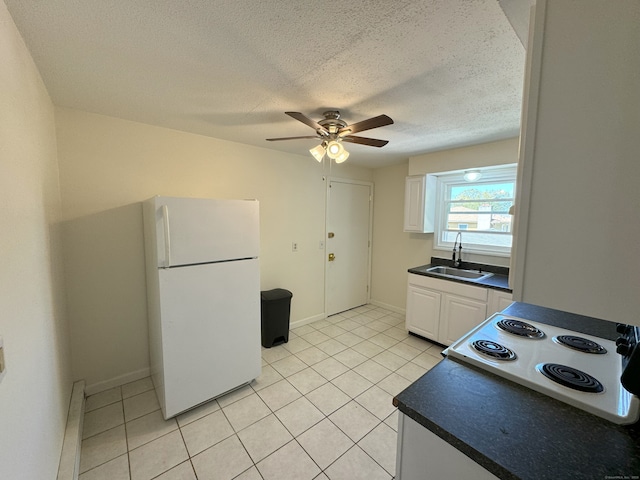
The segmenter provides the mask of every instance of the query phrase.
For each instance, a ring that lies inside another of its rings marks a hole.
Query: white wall
[[[409,157],[409,175],[413,175],[444,172],[490,166],[517,163],[518,159],[519,137],[466,147],[445,150]]]
[[[516,210],[518,239],[516,246],[513,282],[514,298],[520,301],[617,322],[640,325],[638,310],[640,306],[640,224],[638,210],[640,203],[639,129],[640,125],[640,58],[636,47],[640,44],[640,2],[633,0],[603,3],[597,0],[577,2],[538,2],[528,64],[524,109],[526,122],[523,136],[522,169],[520,179],[520,208]]]
[[[291,322],[324,317],[324,252],[317,247],[324,238],[326,175],[372,181],[372,170],[347,164],[325,168],[308,155],[294,155],[58,107],[56,114],[64,223],[64,242],[74,379],[86,379],[88,391],[107,386],[110,381],[122,381],[147,373],[148,354],[141,212],[140,202],[156,194],[213,198],[258,198],[261,210],[261,286],[263,290],[280,287],[293,291]],[[292,252],[292,241],[298,242],[298,252]]]
[[[0,478],[15,480],[56,479],[71,390],[71,380],[68,349],[68,331],[65,315],[58,222],[60,207],[53,106],[36,68],[4,4],[0,2],[0,223],[0,333],[4,340],[6,374],[0,384]]]
[[[376,169],[374,173],[375,190],[374,203],[373,253],[372,270],[372,301],[404,311],[406,300],[407,269],[429,263],[432,256],[444,258],[448,258],[448,252],[433,249],[433,234],[405,233],[403,229],[404,190],[405,176],[467,169],[477,167],[515,163],[518,159],[518,138],[425,154],[409,158],[408,164]],[[504,266],[509,266],[509,258],[480,255],[466,254],[465,260],[475,262]]]
[[[408,163],[375,169],[374,174],[375,191],[374,200],[372,274],[371,299],[377,304],[404,311],[406,298],[407,269],[413,267],[429,263],[432,243],[429,236],[422,234],[412,234],[403,232],[403,222],[405,178],[408,174]]]

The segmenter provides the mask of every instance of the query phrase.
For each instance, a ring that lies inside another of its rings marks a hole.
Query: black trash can
[[[288,342],[290,315],[290,308],[292,293],[287,290],[279,288],[261,292],[261,312],[262,346],[266,348]]]

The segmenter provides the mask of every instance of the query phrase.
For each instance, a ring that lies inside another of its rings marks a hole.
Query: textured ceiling
[[[283,111],[299,111],[318,121],[325,110],[338,109],[349,124],[382,114],[390,115],[396,124],[358,134],[391,141],[383,148],[348,144],[350,163],[375,167],[396,163],[416,154],[513,137],[518,135],[524,70],[524,48],[496,0],[362,0],[355,2],[323,2],[304,0],[193,0],[181,2],[160,0],[4,0],[32,54],[54,103],[58,105],[308,156],[307,150],[318,143],[312,139],[267,143],[264,138],[315,134],[312,129],[285,115]]]

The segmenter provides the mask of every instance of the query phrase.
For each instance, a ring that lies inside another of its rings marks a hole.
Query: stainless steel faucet
[[[461,232],[458,232],[454,243],[452,259],[453,261],[453,266],[457,268],[461,268],[462,264],[461,252],[462,250],[461,236]],[[458,247],[458,254],[456,259],[456,257],[456,247]],[[459,238],[460,242],[458,244],[458,240]]]

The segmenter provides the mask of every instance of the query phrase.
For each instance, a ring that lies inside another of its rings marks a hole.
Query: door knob
[[[328,258],[329,261],[334,261],[335,259],[335,254],[333,253],[329,253]]]

